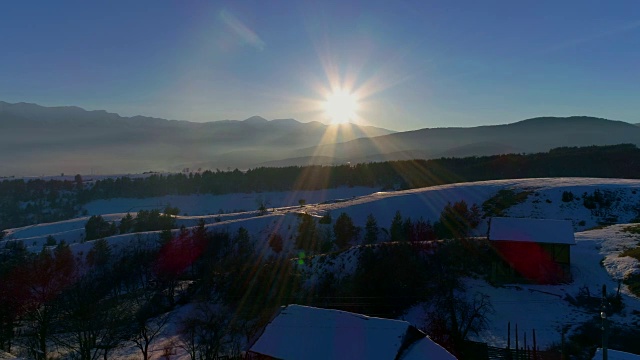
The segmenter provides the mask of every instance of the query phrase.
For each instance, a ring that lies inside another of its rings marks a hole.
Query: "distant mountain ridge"
[[[386,135],[394,131],[368,126],[352,126],[340,128],[316,122],[303,123],[293,119],[278,119],[269,121],[256,115],[245,120],[229,120],[200,123],[140,116],[125,117],[102,110],[88,111],[75,106],[48,107],[27,103],[12,104],[0,101],[0,176],[54,174],[58,173],[117,172],[138,172],[152,170],[176,171],[186,167],[221,168],[248,168],[260,163],[290,157],[295,154],[294,150],[325,141],[338,142],[349,141],[360,137]]]
[[[585,116],[532,118],[508,124],[471,127],[428,128],[403,132],[395,132],[375,127],[351,125],[332,126],[317,122],[303,123],[293,119],[268,120],[257,115],[244,120],[228,120],[200,123],[140,116],[125,117],[102,110],[88,111],[78,107],[47,107],[26,103],[13,104],[0,101],[0,176],[32,176],[65,173],[133,173],[147,171],[179,171],[183,169],[244,169],[269,166],[286,166],[323,165],[380,161],[492,155],[507,153],[527,153],[544,152],[556,147],[571,146],[610,145],[625,143],[640,145],[640,127],[625,122]]]
[[[314,154],[318,156],[332,156],[337,159],[348,159],[352,162],[395,160],[406,160],[418,157],[426,159],[453,156],[458,157],[488,155],[493,155],[510,152],[534,153],[547,151],[553,148],[565,146],[612,145],[624,143],[640,144],[640,127],[625,122],[585,116],[574,116],[570,117],[541,117],[524,120],[509,124],[472,127],[427,128],[364,139],[357,139],[340,144],[333,144],[303,149],[298,152],[298,156]]]

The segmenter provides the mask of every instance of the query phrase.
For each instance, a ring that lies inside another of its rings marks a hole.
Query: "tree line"
[[[348,186],[376,187],[387,190],[416,188],[460,182],[517,178],[564,177],[640,178],[640,154],[640,150],[633,143],[619,145],[557,148],[545,153],[527,154],[514,154],[474,157],[365,163],[352,165],[267,168],[263,167],[242,171],[237,169],[230,171],[210,170],[186,174],[154,174],[144,177],[131,178],[127,176],[97,180],[88,184],[78,174],[74,180],[6,179],[0,181],[0,229],[67,219],[82,213],[82,205],[94,200],[120,197],[129,198],[140,198],[170,195],[243,193],[271,191],[315,190]]]

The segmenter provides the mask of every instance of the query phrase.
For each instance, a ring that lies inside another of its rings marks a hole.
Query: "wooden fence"
[[[530,349],[527,350],[523,349],[520,350],[500,348],[488,346],[488,355],[487,359],[492,360],[497,359],[516,360],[562,360],[561,352],[549,351],[534,351]]]

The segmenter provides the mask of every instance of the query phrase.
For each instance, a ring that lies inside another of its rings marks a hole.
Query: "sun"
[[[327,97],[325,104],[325,112],[331,121],[332,124],[343,124],[355,119],[358,108],[358,102],[357,97],[353,94],[342,90],[334,92]]]

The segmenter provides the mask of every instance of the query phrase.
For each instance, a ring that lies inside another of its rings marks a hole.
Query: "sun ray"
[[[325,114],[329,117],[332,124],[341,124],[349,122],[356,117],[356,113],[359,107],[357,99],[353,94],[343,90],[337,90],[327,97],[325,104]]]

